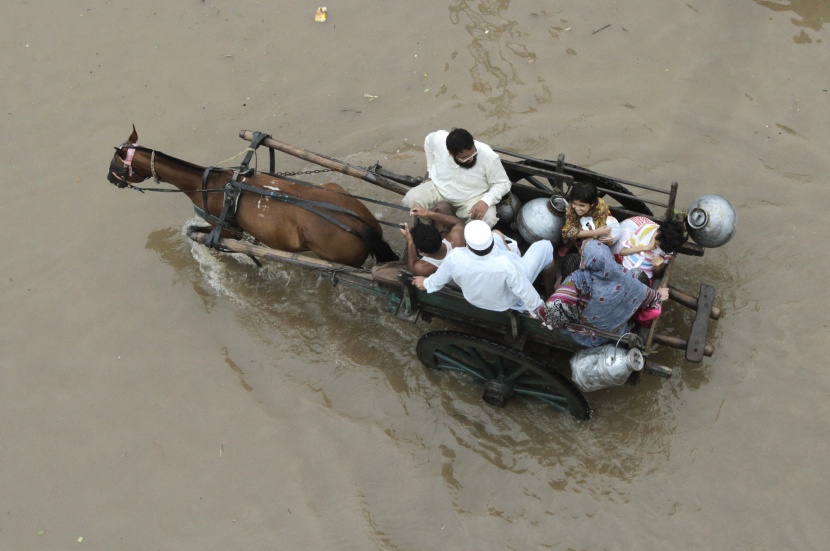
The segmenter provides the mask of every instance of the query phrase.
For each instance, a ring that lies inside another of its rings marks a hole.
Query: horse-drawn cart
[[[315,270],[336,285],[343,285],[379,297],[385,308],[397,318],[412,323],[440,318],[458,329],[427,332],[417,343],[418,360],[431,369],[454,371],[473,378],[483,389],[484,401],[502,407],[514,396],[540,401],[579,419],[589,419],[592,411],[583,393],[562,370],[569,355],[584,348],[570,337],[567,331],[550,331],[528,314],[513,311],[497,312],[480,309],[468,303],[457,288],[449,286],[434,294],[417,290],[404,262],[392,270],[352,265],[270,247],[244,233],[233,238],[193,228],[188,232],[190,239],[228,252],[245,254],[256,259],[296,265]],[[613,178],[565,162],[561,154],[557,160],[545,160],[497,149],[512,184],[511,193],[520,205],[536,199],[563,195],[576,180],[595,184],[610,205],[612,213],[621,220],[634,215],[644,215],[656,220],[687,215],[676,212],[677,182],[664,189]],[[713,353],[713,346],[706,341],[710,319],[718,319],[722,312],[713,305],[715,289],[702,283],[698,297],[675,288],[670,284],[678,255],[674,255],[652,287],[669,287],[671,300],[696,312],[685,337],[664,334],[658,317],[649,328],[638,326],[623,338],[608,334],[617,346],[639,350],[644,360],[642,371],[633,371],[625,382],[636,386],[643,372],[669,378],[674,370],[656,363],[648,357],[655,344],[684,350],[688,362],[698,362]],[[287,175],[276,172],[274,153],[275,149],[402,194],[422,179],[394,173],[378,165],[366,169],[286,144],[258,132],[242,131],[239,136],[253,143],[242,165],[234,170],[230,183],[243,180],[240,175],[252,174],[247,165],[253,152],[262,145],[268,148],[271,164],[268,175],[273,181],[286,182]],[[155,179],[172,183],[190,196],[199,210],[198,194],[205,208],[208,204],[207,191],[227,190],[229,185],[207,185],[212,168],[204,169],[201,190],[185,189],[170,174],[171,167],[162,165],[167,157],[147,149],[147,162]],[[119,173],[112,181],[122,188],[150,177],[137,168],[135,178],[114,159],[110,170]],[[702,257],[704,248],[690,241],[678,253]],[[259,194],[273,200],[281,191],[267,185]],[[223,216],[206,216],[214,228],[225,229]],[[498,227],[521,240],[514,225]],[[314,201],[310,210],[325,211],[327,204]],[[135,149],[136,156],[141,146],[125,143],[121,149]],[[653,216],[652,206],[664,210],[663,216]],[[243,187],[241,194],[258,193]],[[229,194],[222,194],[227,208]],[[239,201],[239,191],[232,200]],[[400,222],[408,218],[403,212]]]

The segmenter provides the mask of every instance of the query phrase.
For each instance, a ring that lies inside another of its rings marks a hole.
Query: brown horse
[[[313,251],[321,259],[357,267],[362,265],[370,254],[378,262],[397,260],[397,256],[382,238],[382,229],[373,215],[359,200],[346,194],[343,188],[334,182],[318,186],[294,182],[264,173],[252,172],[248,176],[238,175],[235,181],[242,185],[235,207],[227,218],[227,227],[241,229],[268,247],[289,252]],[[132,186],[149,178],[172,184],[189,197],[195,206],[209,215],[205,218],[215,226],[225,204],[225,194],[221,192],[234,176],[233,169],[210,169],[177,159],[137,144],[137,134],[134,126],[128,141],[116,148],[107,179],[120,188]],[[222,236],[231,235],[226,228]]]

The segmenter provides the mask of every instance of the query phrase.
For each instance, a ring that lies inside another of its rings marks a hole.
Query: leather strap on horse
[[[277,175],[282,179],[286,180],[292,183],[322,190],[328,192],[355,198],[363,201],[370,202],[403,211],[409,212],[409,208],[387,202],[353,194],[324,188],[316,184],[295,179],[285,175]],[[382,221],[378,220],[378,222],[383,223]]]
[[[249,168],[248,165],[252,157],[263,141],[272,136],[261,132],[255,132],[251,141],[251,145],[248,149],[246,154],[239,168],[240,173],[244,176],[249,177],[253,175],[254,169]],[[275,171],[275,151],[269,147],[270,171],[272,175]]]
[[[237,172],[234,172],[233,179],[225,185],[225,200],[222,206],[222,212],[205,242],[206,248],[213,249],[218,248],[220,235],[225,227],[225,221],[230,215],[231,219],[236,212],[236,206],[239,202],[239,198],[240,190],[233,184],[239,184],[236,180]]]
[[[338,220],[334,218],[320,209],[343,213],[353,217],[367,225],[367,221],[363,219],[356,213],[350,210],[334,204],[304,199],[276,191],[266,191],[260,188],[233,180],[227,184],[244,191],[273,198],[288,204],[294,205],[314,213],[335,225],[345,231],[354,235],[359,236],[356,232]]]
[[[220,192],[224,193],[225,189],[208,189],[207,183],[210,172],[221,169],[218,167],[212,166],[206,168],[202,174],[201,183],[201,188],[203,203],[202,208],[201,208],[194,204],[194,209],[197,215],[210,223],[215,224],[219,222],[219,218],[209,213],[207,204],[208,198],[208,194]],[[182,191],[180,190],[157,190],[160,191]],[[233,181],[236,177],[236,173],[233,174],[232,179]],[[233,228],[241,233],[241,228]]]
[[[204,172],[202,178],[202,186],[204,211],[196,210],[198,214],[214,225],[213,229],[205,241],[205,245],[209,248],[218,248],[221,233],[228,222],[232,221],[236,211],[240,195],[242,191],[272,198],[276,200],[302,208],[317,215],[348,233],[359,237],[358,233],[326,212],[326,210],[343,213],[353,217],[367,225],[367,221],[351,210],[331,203],[303,199],[277,191],[269,191],[238,181],[239,169],[235,170],[232,178],[224,187],[224,199],[222,212],[219,217],[212,216],[207,210],[207,180],[209,173],[216,167],[208,167]]]

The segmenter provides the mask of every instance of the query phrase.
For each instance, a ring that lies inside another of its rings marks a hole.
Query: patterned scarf
[[[561,327],[565,322],[570,321],[591,326],[604,331],[621,335],[626,332],[628,321],[650,296],[650,289],[626,273],[615,261],[609,247],[595,240],[589,240],[583,248],[580,268],[571,274],[550,298],[545,306],[546,321],[549,325]],[[604,338],[578,331],[573,334],[574,340],[583,345],[592,346],[607,342]]]

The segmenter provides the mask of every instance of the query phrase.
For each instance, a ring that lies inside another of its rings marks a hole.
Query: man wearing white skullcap
[[[550,265],[553,259],[553,247],[549,240],[534,242],[522,257],[508,249],[503,239],[495,239],[491,228],[484,221],[474,220],[467,224],[464,233],[466,247],[458,247],[449,252],[436,272],[428,277],[414,277],[413,285],[430,293],[438,291],[452,280],[458,285],[467,301],[480,308],[497,311],[512,309],[527,312],[535,318],[535,310],[544,303],[532,284],[542,270]]]

